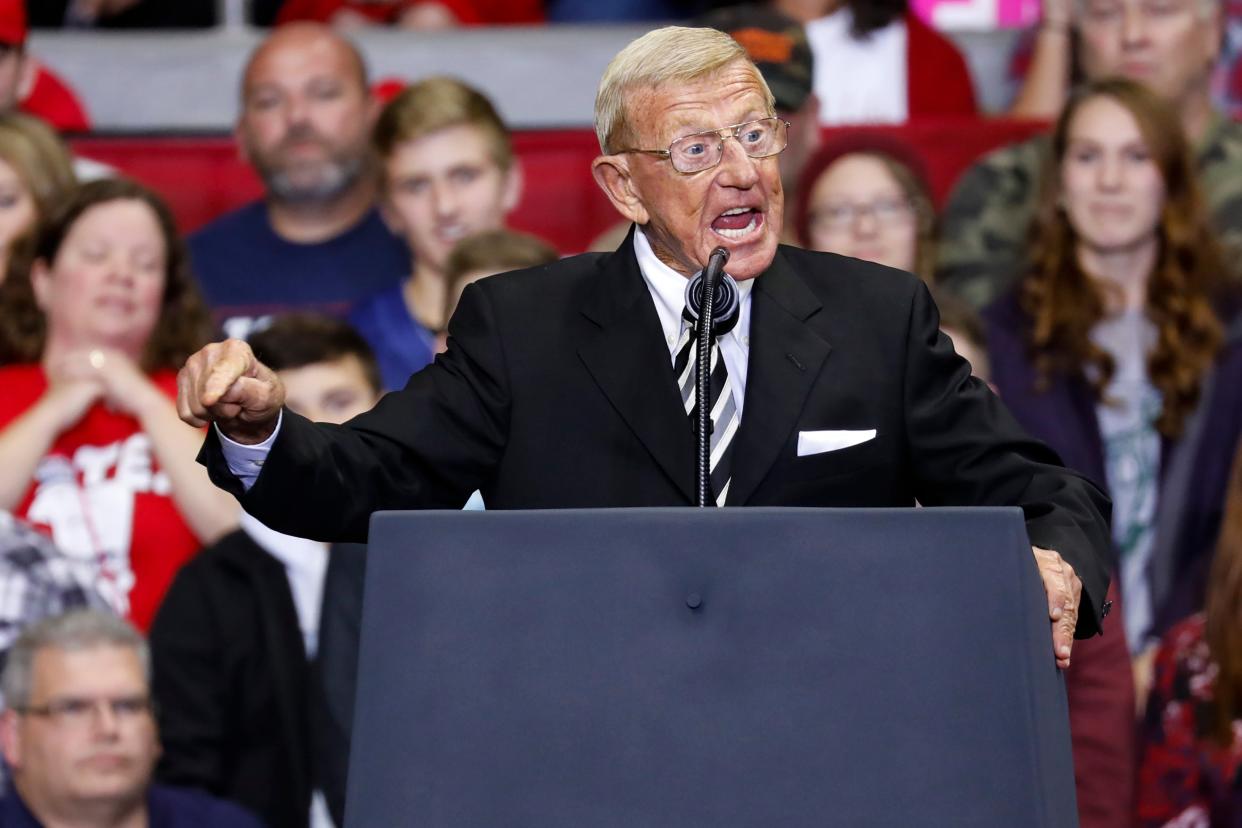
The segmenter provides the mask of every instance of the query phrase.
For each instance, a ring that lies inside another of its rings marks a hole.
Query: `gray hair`
[[[66,651],[81,651],[104,647],[132,648],[137,652],[147,683],[150,683],[151,673],[149,648],[141,634],[125,620],[107,611],[96,609],[76,609],[63,614],[46,618],[29,627],[20,634],[7,654],[7,662],[0,677],[0,688],[6,707],[19,708],[29,705],[32,686],[34,660],[39,651],[50,648]]]
[[[736,62],[743,62],[753,70],[756,81],[764,91],[769,111],[775,112],[775,101],[761,74],[748,57],[744,48],[730,36],[714,29],[670,26],[656,29],[633,41],[614,57],[603,74],[595,101],[594,124],[601,150],[605,155],[616,150],[618,137],[628,134],[626,97],[633,89],[657,87],[669,83],[685,83],[704,77]]]

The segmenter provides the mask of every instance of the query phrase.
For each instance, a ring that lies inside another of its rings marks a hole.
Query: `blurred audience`
[[[260,823],[242,809],[200,793],[151,785],[151,774],[160,750],[150,691],[150,661],[146,643],[133,627],[111,614],[97,610],[80,610],[43,620],[22,633],[12,647],[0,681],[7,707],[0,719],[0,745],[12,774],[12,787],[0,800],[0,824],[8,828],[117,828],[122,825],[165,828],[259,828]]]
[[[1211,78],[1220,47],[1221,29],[1219,0],[1087,0],[1074,6],[1071,20],[1077,43],[1076,60],[1087,80],[1116,76],[1130,77],[1154,90],[1175,112],[1196,153],[1197,176],[1218,232],[1230,253],[1229,264],[1242,252],[1242,126],[1229,121],[1211,108]],[[1036,185],[1049,158],[1049,138],[1043,135],[990,153],[967,170],[958,181],[943,210],[938,268],[942,286],[980,308],[1003,293],[1021,277],[1028,231],[1035,216],[1037,198]],[[1065,93],[1065,82],[1051,84],[1057,90],[1039,110],[1050,118]],[[1242,269],[1231,268],[1229,276],[1242,279]],[[1044,70],[1032,66],[1032,78]]]
[[[932,29],[910,10],[907,0],[772,0],[773,7],[804,25],[814,56],[814,90],[818,99],[820,124],[899,123],[930,116],[972,115],[977,111],[972,80],[963,56],[949,39]]]
[[[385,389],[403,388],[410,375],[428,364],[434,355],[436,336],[444,327],[447,290],[445,264],[454,244],[469,234],[504,227],[506,216],[519,202],[523,179],[512,149],[509,133],[490,101],[478,91],[454,79],[439,77],[414,83],[385,106],[375,126],[374,143],[383,164],[382,210],[390,226],[405,238],[412,255],[407,278],[362,301],[350,315],[350,321],[370,343],[379,362]]]
[[[309,20],[346,28],[373,25],[392,25],[407,29],[432,30],[467,25],[529,24],[544,22],[543,0],[286,0],[277,16],[277,24]]]
[[[26,11],[23,0],[0,0],[0,112],[17,109],[45,120],[58,130],[70,132],[83,132],[89,130],[90,124],[85,109],[72,90],[68,86],[26,50],[26,39],[28,34]]]
[[[757,66],[774,97],[777,116],[789,122],[787,148],[778,156],[786,205],[796,202],[802,168],[820,145],[819,104],[813,91],[814,65],[811,48],[802,25],[769,5],[745,3],[716,10],[695,19],[695,24],[726,32],[745,48],[748,56]]]
[[[21,114],[0,114],[0,281],[3,281],[14,244],[33,230],[76,186],[73,162],[67,148],[53,130],[39,119]]]
[[[922,162],[912,147],[895,137],[881,133],[846,132],[830,139],[806,166],[798,199],[793,202],[794,226],[798,242],[806,248],[854,257],[906,270],[930,282],[935,259],[935,212]]]
[[[1212,302],[1221,287],[1222,263],[1198,189],[1187,145],[1172,107],[1143,85],[1116,78],[1088,84],[1072,96],[1052,136],[1053,160],[1043,181],[1028,272],[1018,287],[984,312],[995,383],[1020,423],[1055,448],[1067,465],[1086,474],[1111,493],[1125,636],[1136,656],[1151,646],[1160,609],[1153,603],[1152,552],[1165,467],[1183,448],[1181,438],[1198,405],[1223,339]],[[1136,690],[1141,703],[1147,688],[1146,660],[1135,661]]]
[[[201,28],[215,25],[218,0],[86,0],[26,0],[32,26],[83,29],[106,28]]]
[[[141,186],[120,178],[84,184],[37,232],[26,266],[13,265],[0,289],[0,358],[10,363],[0,369],[0,508],[10,509],[44,528],[112,607],[145,629],[176,570],[195,550],[236,525],[238,507],[231,497],[214,487],[194,459],[204,435],[182,424],[175,411],[176,370],[207,338],[207,317],[187,269],[184,251],[165,202]]]
[[[450,320],[464,290],[468,285],[495,274],[553,263],[561,257],[551,245],[532,235],[501,229],[482,232],[465,238],[456,244],[449,255],[445,269],[447,288],[446,294],[445,321]],[[437,338],[436,352],[443,352],[447,346],[447,331],[441,331]]]
[[[1242,452],[1233,463],[1223,530],[1214,556],[1204,610],[1176,625],[1165,636],[1155,657],[1154,680],[1144,719],[1142,760],[1139,768],[1138,828],[1162,828],[1166,826],[1237,826],[1242,818]]]
[[[403,243],[388,231],[375,208],[376,170],[368,139],[378,106],[368,92],[366,67],[356,47],[321,24],[301,23],[278,28],[252,54],[244,72],[236,136],[244,154],[265,183],[266,197],[223,216],[189,237],[194,269],[206,298],[227,336],[245,338],[260,318],[288,308],[316,309],[342,316],[355,301],[395,283],[409,272],[409,252]]]
[[[243,513],[241,528],[206,548],[180,570],[157,615],[150,634],[155,671],[154,689],[165,748],[156,775],[166,783],[200,788],[243,805],[261,817],[270,828],[315,828],[332,825],[320,772],[320,740],[316,734],[322,715],[319,674],[315,666],[329,544],[279,534]],[[379,373],[372,353],[360,336],[343,321],[299,312],[277,317],[269,327],[251,336],[251,348],[284,382],[288,408],[315,421],[341,423],[373,407],[380,394]],[[354,666],[347,676],[323,673],[323,682],[353,682]]]

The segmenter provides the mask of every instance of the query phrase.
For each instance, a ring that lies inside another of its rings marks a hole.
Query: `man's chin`
[[[725,271],[737,281],[743,281],[757,277],[769,268],[776,254],[777,240],[773,238],[759,242],[737,246],[732,246],[726,242],[719,244],[729,250],[731,256],[725,266]]]

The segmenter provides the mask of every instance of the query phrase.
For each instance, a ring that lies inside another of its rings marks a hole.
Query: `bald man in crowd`
[[[311,22],[279,27],[257,47],[247,63],[241,85],[240,113],[235,132],[241,151],[266,185],[264,197],[214,221],[188,239],[194,269],[205,295],[226,335],[245,338],[257,322],[278,311],[301,307],[343,316],[354,302],[399,281],[409,272],[409,253],[403,241],[389,231],[376,210],[377,171],[368,140],[379,107],[369,91],[366,66],[360,53],[351,43],[327,27]]]

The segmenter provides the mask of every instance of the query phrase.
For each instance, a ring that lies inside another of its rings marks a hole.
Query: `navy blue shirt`
[[[199,791],[158,786],[151,786],[147,798],[149,817],[148,828],[263,828],[262,823],[247,811],[232,803],[212,797]],[[29,810],[12,786],[0,800],[0,825],[4,828],[43,828],[41,824]]]
[[[404,300],[402,285],[397,284],[378,293],[360,303],[349,315],[349,321],[371,346],[380,369],[384,390],[389,391],[403,388],[411,375],[431,363],[435,355],[436,336],[412,317]]]
[[[405,242],[390,232],[374,208],[357,224],[331,240],[315,243],[297,243],[284,240],[272,229],[264,201],[257,201],[225,215],[190,236],[188,242],[195,275],[216,320],[227,335],[245,338],[263,317],[289,310],[312,310],[343,317],[356,302],[400,281],[411,272],[411,256]]]

